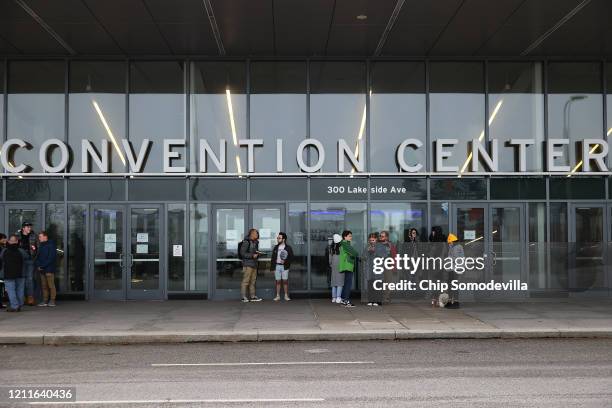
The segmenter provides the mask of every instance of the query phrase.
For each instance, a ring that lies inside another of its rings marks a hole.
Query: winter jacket
[[[293,260],[294,254],[291,246],[286,243],[285,244],[285,248],[284,248],[287,252],[287,257],[284,261],[283,265],[285,270],[289,270],[292,260]],[[270,270],[275,270],[277,258],[278,258],[278,250],[279,244],[275,245],[272,252],[270,266]]]
[[[258,264],[258,260],[252,257],[258,250],[259,240],[251,240],[247,237],[245,237],[241,244],[239,256],[242,261],[244,267],[248,267],[257,268]]]
[[[340,256],[334,248],[333,245],[328,253],[329,259],[329,263],[331,270],[330,285],[331,287],[340,286],[344,286],[344,274],[341,273],[339,267],[339,258]]]
[[[40,269],[45,273],[56,273],[56,259],[57,261],[56,247],[54,241],[49,240],[40,244],[37,257],[35,261],[35,266]]]
[[[340,247],[340,252],[339,269],[341,273],[346,271],[353,272],[358,254],[358,253],[351,245],[350,241],[342,240]]]
[[[450,246],[449,244],[448,257],[453,259],[453,265],[455,265],[456,259],[459,258],[464,258],[465,256],[463,246],[457,243]]]
[[[29,254],[24,251],[17,245],[8,245],[2,256],[2,262],[4,270],[4,279],[16,279],[24,277],[24,261],[29,258]]]
[[[37,250],[36,241],[36,234],[32,231],[27,235],[23,234],[22,230],[19,230],[16,235],[19,237],[19,247],[25,251],[28,256],[28,260],[33,259],[36,255]],[[33,245],[35,249],[31,249]]]

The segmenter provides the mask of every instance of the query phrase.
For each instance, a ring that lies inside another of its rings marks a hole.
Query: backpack
[[[247,251],[250,250],[250,242],[252,241],[244,239],[238,245],[238,255],[241,259],[242,257],[242,248],[245,241],[248,242],[248,247]]]

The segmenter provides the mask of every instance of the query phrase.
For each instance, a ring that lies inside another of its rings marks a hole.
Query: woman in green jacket
[[[352,287],[353,277],[356,261],[359,253],[351,246],[352,236],[352,232],[346,229],[342,234],[342,240],[340,245],[339,266],[340,272],[344,274],[344,283],[342,295],[343,300],[342,304],[346,307],[355,307],[350,301],[350,295]]]

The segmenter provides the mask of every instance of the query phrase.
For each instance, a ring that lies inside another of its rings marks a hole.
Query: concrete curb
[[[414,330],[346,331],[313,330],[299,331],[266,331],[260,330],[244,331],[176,332],[172,333],[164,332],[117,332],[82,334],[66,333],[33,333],[29,334],[7,333],[0,334],[0,344],[9,345],[19,344],[34,345],[111,345],[177,343],[220,342],[252,342],[275,341],[349,341],[394,340],[443,339],[504,339],[565,338],[612,338],[612,329],[590,330],[534,330],[530,329],[515,331],[494,328],[478,330]]]

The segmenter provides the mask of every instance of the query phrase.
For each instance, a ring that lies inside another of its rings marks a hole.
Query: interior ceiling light
[[[361,14],[356,16],[356,19],[362,21],[367,19],[368,17],[367,15]]]

